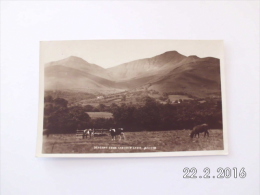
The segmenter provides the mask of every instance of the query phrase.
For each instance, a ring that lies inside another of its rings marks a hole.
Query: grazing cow
[[[91,140],[92,135],[93,137],[94,135],[94,129],[85,129],[83,132],[82,136],[83,140],[86,136],[86,140],[89,134]]]
[[[209,129],[207,124],[201,124],[203,125],[198,125],[194,127],[190,135],[191,138],[196,137],[197,134],[199,138],[199,134],[204,132],[204,138],[206,135],[209,136],[208,128]]]
[[[82,138],[83,140],[86,136],[87,139],[87,136],[88,130],[86,129],[83,130]]]
[[[123,132],[123,128],[116,128],[118,129],[115,128],[113,129],[111,129],[109,130],[113,141],[114,140],[116,139],[116,136],[120,136],[119,137],[121,141],[121,138],[125,139],[124,133]]]

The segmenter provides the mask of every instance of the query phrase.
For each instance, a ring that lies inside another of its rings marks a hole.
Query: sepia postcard
[[[228,155],[227,129],[225,95],[224,51],[223,41],[217,40],[83,40],[81,41],[46,41],[40,42],[40,87],[38,133],[36,157],[149,157],[172,156],[219,155]]]

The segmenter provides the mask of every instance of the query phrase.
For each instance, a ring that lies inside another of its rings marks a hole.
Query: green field
[[[113,114],[109,112],[87,112],[87,113],[92,119],[101,118],[113,118]]]
[[[223,130],[209,130],[210,137],[204,138],[201,133],[200,138],[195,138],[191,139],[189,136],[190,130],[176,130],[174,131],[154,131],[132,132],[125,132],[126,140],[118,140],[112,141],[109,135],[104,136],[96,137],[89,139],[76,138],[76,134],[53,134],[48,137],[44,136],[43,141],[43,153],[123,153],[146,152],[160,152],[183,151],[192,151],[215,150],[223,150]]]

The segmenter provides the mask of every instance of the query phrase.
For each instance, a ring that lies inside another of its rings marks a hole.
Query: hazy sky
[[[105,68],[111,67],[127,62],[139,59],[152,57],[158,55],[167,51],[171,51],[176,50],[181,54],[187,56],[192,55],[196,55],[199,57],[213,57],[220,58],[222,49],[222,41],[201,41],[169,40],[89,40],[85,41],[47,41],[41,42],[41,64],[45,64],[49,62],[54,61],[60,60],[66,58],[70,56],[76,56],[82,58],[88,62],[96,64]]]

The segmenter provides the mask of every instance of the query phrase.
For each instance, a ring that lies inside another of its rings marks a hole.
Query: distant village
[[[199,98],[191,96],[186,94],[180,95],[168,93],[159,93],[158,91],[152,90],[135,89],[133,90],[120,92],[112,94],[105,94],[107,95],[101,94],[95,96],[97,97],[89,99],[85,99],[74,103],[84,106],[89,105],[96,106],[100,104],[103,104],[107,106],[111,105],[112,103],[119,104],[125,103],[126,104],[135,104],[142,105],[143,103],[142,99],[148,96],[154,99],[158,102],[162,104],[179,104],[185,102],[196,101],[200,103],[204,103],[206,102],[205,98]],[[220,99],[217,95],[215,98],[213,97],[215,99]]]

